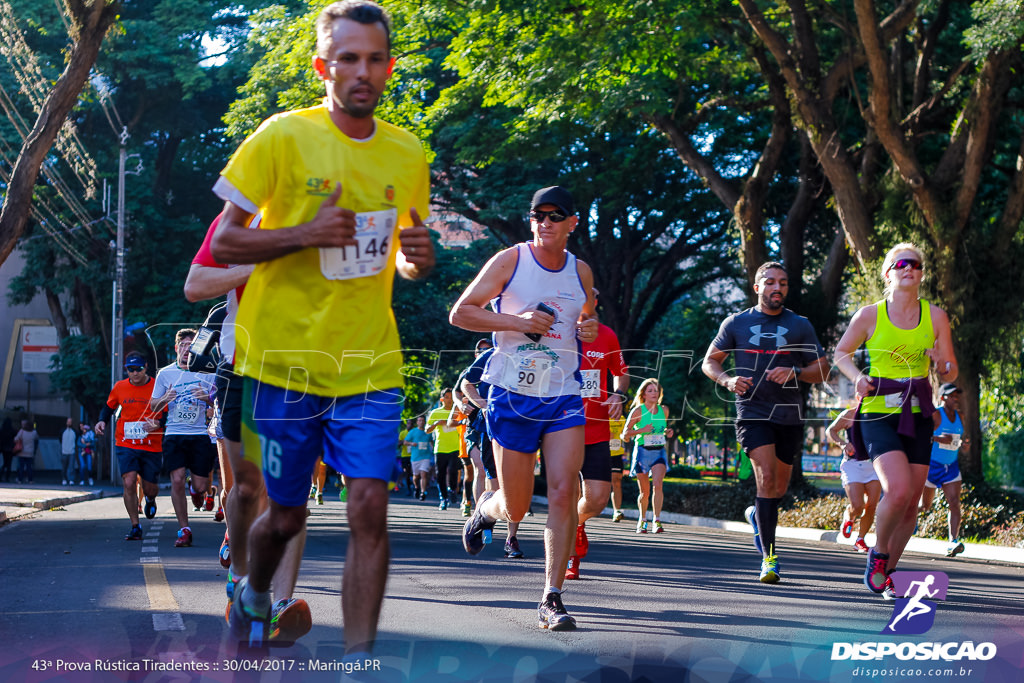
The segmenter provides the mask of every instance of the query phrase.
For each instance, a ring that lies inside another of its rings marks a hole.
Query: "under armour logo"
[[[776,342],[776,348],[786,345],[787,341],[784,335],[789,330],[784,327],[778,327],[776,332],[766,333],[761,333],[761,325],[753,325],[749,330],[753,333],[750,338],[749,343],[756,346],[761,346],[761,338],[775,338]]]

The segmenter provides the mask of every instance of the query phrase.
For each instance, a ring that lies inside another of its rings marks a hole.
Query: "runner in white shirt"
[[[190,470],[192,479],[189,493],[196,508],[202,507],[209,484],[216,451],[207,434],[206,409],[214,404],[215,390],[213,376],[187,371],[190,346],[196,334],[195,329],[187,328],[178,331],[175,336],[176,362],[159,370],[157,375],[150,405],[155,414],[166,409],[168,414],[163,443],[163,468],[170,473],[172,502],[180,528],[175,547],[187,547],[192,545],[192,533],[188,523],[188,512],[185,496],[185,470]]]

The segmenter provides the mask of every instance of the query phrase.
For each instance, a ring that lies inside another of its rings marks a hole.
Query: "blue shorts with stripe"
[[[502,448],[527,453],[537,452],[544,434],[584,425],[585,421],[582,400],[579,395],[569,395],[541,398],[519,394],[497,386],[491,386],[488,399],[487,422],[488,433]]]
[[[268,496],[279,505],[295,507],[306,505],[312,471],[318,457],[347,478],[369,478],[388,482],[393,470],[404,398],[399,389],[370,392],[356,396],[327,397],[299,393],[259,382],[247,377],[244,383],[242,407],[242,439],[247,459],[259,452]]]

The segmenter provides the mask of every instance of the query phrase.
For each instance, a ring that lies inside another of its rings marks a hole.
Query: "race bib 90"
[[[553,363],[551,359],[533,356],[518,356],[507,362],[505,379],[508,387],[516,393],[537,397],[546,396],[550,385],[550,374]]]

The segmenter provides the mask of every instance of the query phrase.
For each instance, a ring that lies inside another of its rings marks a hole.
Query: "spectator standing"
[[[14,455],[14,447],[15,437],[17,432],[14,428],[10,418],[4,418],[0,431],[0,453],[2,453],[2,467],[0,467],[0,481],[6,482],[10,481],[11,468]]]
[[[61,456],[62,478],[62,485],[68,485],[74,483],[77,466],[76,449],[77,451],[77,434],[73,427],[73,419],[69,417],[66,422],[66,428],[62,434],[61,441]]]
[[[17,483],[33,483],[33,466],[39,437],[34,426],[29,420],[22,420],[21,428],[15,437],[15,454],[18,459]],[[20,442],[20,449],[17,447]]]
[[[80,426],[81,433],[78,439],[78,467],[79,485],[84,485],[86,477],[91,487],[94,483],[92,475],[93,460],[96,436],[89,424],[83,422]],[[74,481],[70,477],[68,481]]]

